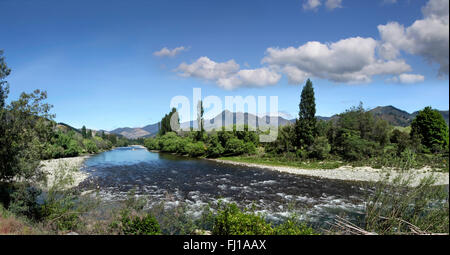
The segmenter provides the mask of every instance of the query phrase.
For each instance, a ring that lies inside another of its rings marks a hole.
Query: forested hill
[[[387,121],[392,125],[405,127],[410,125],[412,121],[418,113],[418,111],[411,113],[411,114],[405,111],[399,109],[392,106],[385,106],[381,107],[377,107],[369,111],[371,112],[376,116],[378,116]],[[442,114],[448,126],[449,123],[449,112],[448,110],[446,111],[438,111]]]
[[[402,110],[390,105],[391,106],[379,106],[368,111],[375,116],[385,120],[391,125],[405,127],[410,125],[412,121],[418,113],[418,111],[411,113],[405,112],[407,111]],[[449,124],[449,110],[445,111],[439,111],[442,115],[448,126]],[[322,120],[329,121],[327,120],[338,118],[338,115],[334,115],[330,117],[317,116],[317,118]],[[290,121],[295,121],[294,119]]]

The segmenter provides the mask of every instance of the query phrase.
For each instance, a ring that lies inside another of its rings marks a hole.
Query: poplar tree
[[[316,124],[317,121],[315,116],[316,112],[316,108],[314,92],[313,85],[309,78],[302,90],[301,95],[301,100],[299,106],[299,118],[296,123],[297,135],[297,145],[300,147],[307,147],[313,144],[314,139],[317,135]]]

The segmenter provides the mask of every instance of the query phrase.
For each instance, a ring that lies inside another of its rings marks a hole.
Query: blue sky
[[[159,121],[170,109],[170,99],[178,94],[192,98],[192,88],[201,87],[203,96],[214,95],[223,98],[228,95],[253,96],[279,96],[279,110],[296,118],[301,89],[306,77],[314,83],[318,115],[327,116],[339,113],[361,101],[370,108],[382,105],[391,105],[412,112],[429,105],[440,110],[449,109],[448,50],[448,0],[380,0],[366,1],[354,0],[216,1],[106,1],[0,0],[0,23],[2,27],[0,44],[12,73],[8,79],[11,91],[9,100],[15,99],[24,91],[30,92],[36,88],[46,90],[58,122],[64,122],[79,128],[85,124],[88,128],[109,130],[119,127],[139,127]]]

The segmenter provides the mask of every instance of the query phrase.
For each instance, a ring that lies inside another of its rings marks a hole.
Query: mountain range
[[[206,130],[213,130],[211,129],[220,130],[221,128],[221,123],[248,124],[249,126],[260,127],[273,125],[277,120],[279,125],[285,125],[289,123],[294,123],[295,119],[288,120],[280,116],[265,116],[259,117],[250,113],[232,112],[226,110],[214,117],[214,118],[204,121],[204,126]],[[392,106],[380,106],[370,110],[374,115],[388,121],[391,125],[404,127],[409,126],[414,118],[418,113],[418,111],[410,113]],[[129,127],[119,128],[109,131],[109,133],[118,134],[130,139],[142,138],[154,136],[159,132],[158,123],[154,123],[140,128],[131,128]],[[187,122],[180,123],[180,127],[184,130],[189,130],[190,127],[196,128],[198,126],[197,121],[189,121]],[[442,114],[448,126],[449,122],[449,110],[445,111],[438,111]],[[330,117],[318,116],[316,118],[327,121],[338,118],[338,115],[334,115]]]

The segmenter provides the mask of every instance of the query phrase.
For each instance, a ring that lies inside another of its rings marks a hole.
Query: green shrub
[[[310,227],[309,227],[304,223],[298,221],[295,217],[292,217],[288,219],[283,223],[274,228],[274,230],[273,234],[276,235],[316,235],[317,233]]]
[[[256,152],[256,147],[254,143],[252,142],[246,142],[244,145],[244,153],[249,154],[255,154]]]
[[[160,227],[158,223],[155,218],[151,214],[147,214],[143,216],[137,216],[123,215],[121,220],[122,228],[122,233],[126,235],[160,235]]]
[[[144,145],[147,149],[152,150],[160,150],[159,141],[157,138],[147,138],[149,139],[145,139]]]
[[[227,142],[226,140],[225,151],[225,152],[230,155],[239,155],[244,153],[244,141],[238,139],[238,138],[232,137],[234,138],[230,138]]]
[[[216,235],[310,235],[315,233],[311,228],[300,222],[294,216],[292,217],[282,224],[274,227],[268,222],[264,218],[261,214],[257,214],[251,211],[242,211],[233,203],[231,204],[223,205],[219,205],[219,209],[215,218],[212,233]]]
[[[331,147],[329,143],[327,138],[323,136],[319,137],[316,137],[314,140],[313,144],[308,148],[309,154],[310,157],[318,159],[325,159],[328,155],[331,149]]]
[[[98,153],[98,148],[96,144],[90,139],[85,139],[83,140],[83,144],[85,148],[85,150],[89,153]]]
[[[192,142],[186,144],[185,149],[189,156],[194,157],[198,157],[204,155],[206,152],[205,144],[203,142],[199,141],[199,142],[192,143]]]
[[[262,216],[252,213],[248,213],[242,212],[235,203],[223,206],[218,212],[215,220],[212,233],[216,235],[269,235],[273,233],[273,230],[270,224],[266,222]]]
[[[80,154],[81,150],[81,148],[76,140],[70,140],[69,144],[68,144],[67,148],[64,152],[64,156],[71,157],[78,156]]]

